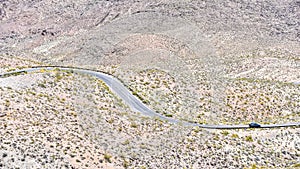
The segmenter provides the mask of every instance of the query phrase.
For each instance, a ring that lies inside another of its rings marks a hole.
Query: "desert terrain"
[[[195,0],[180,1],[174,0],[155,0],[147,1],[127,0],[97,1],[93,0],[63,1],[42,1],[0,0],[0,74],[34,66],[69,66],[90,69],[108,73],[119,79],[132,93],[151,109],[164,116],[185,121],[202,124],[247,124],[254,122],[265,124],[300,123],[300,2],[295,0],[271,1]],[[205,129],[174,124],[135,112],[102,81],[94,77],[69,71],[53,70],[41,70],[41,71],[0,78],[0,168],[245,168],[300,168],[300,126],[285,128],[224,130]]]

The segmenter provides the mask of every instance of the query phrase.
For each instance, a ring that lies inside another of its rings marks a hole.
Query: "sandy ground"
[[[68,72],[59,72],[55,71],[43,72],[9,77],[1,80],[1,127],[2,167],[53,168],[61,167],[68,168],[171,168],[185,167],[232,168],[256,167],[283,168],[296,166],[299,160],[299,129],[295,128],[283,129],[243,130],[204,130],[197,128],[186,128],[142,116],[129,110],[124,103],[110,92],[104,83],[94,78]],[[167,116],[203,123],[209,123],[217,120],[211,120],[214,116],[224,120],[218,123],[228,123],[248,120],[253,117],[240,111],[238,115],[234,113],[242,107],[239,103],[240,99],[233,99],[249,95],[245,99],[255,101],[257,96],[265,98],[263,91],[269,91],[262,88],[259,95],[252,95],[254,91],[244,87],[254,83],[244,80],[232,83],[237,86],[242,85],[244,90],[239,95],[233,90],[229,90],[227,95],[233,97],[228,102],[236,105],[221,115],[213,115],[204,110],[196,116],[188,109],[183,109],[185,100],[180,98],[182,89],[177,87],[176,80],[168,73],[154,68],[140,72],[137,76],[132,76],[131,88],[136,89],[138,93],[149,92],[145,95],[141,95],[150,106],[162,112],[168,112]],[[278,122],[299,120],[299,114],[293,114],[293,110],[280,114],[266,114],[269,116],[262,116],[257,112],[251,112],[267,122]],[[25,67],[25,63],[16,58],[1,62],[3,65],[10,64],[14,66]],[[285,88],[299,90],[299,86],[294,86],[286,83]],[[154,97],[163,99],[158,103]],[[278,85],[275,91],[281,91]],[[255,104],[247,107],[254,107],[257,102],[252,102]],[[296,104],[294,108],[300,108]],[[271,111],[275,113],[279,111]]]
[[[163,0],[155,1],[97,1],[81,0],[75,3],[71,1],[56,2],[52,1],[0,1],[0,73],[37,65],[54,65],[77,66],[105,71],[117,77],[150,107],[169,117],[206,124],[228,124],[256,122],[266,123],[300,122],[300,83],[299,4],[296,0],[274,1],[180,1]],[[66,72],[51,71],[22,75],[0,79],[0,168],[297,168],[300,164],[300,128],[233,130],[204,130],[197,128],[188,128],[145,117],[133,112],[100,81],[94,78]]]

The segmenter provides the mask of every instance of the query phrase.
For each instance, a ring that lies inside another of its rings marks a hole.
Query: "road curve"
[[[77,73],[90,75],[102,80],[110,89],[113,92],[117,95],[129,106],[131,110],[135,112],[139,112],[146,116],[155,117],[161,120],[169,122],[175,124],[180,124],[184,126],[190,126],[195,127],[197,126],[202,128],[213,129],[235,129],[258,128],[268,128],[291,127],[300,127],[300,122],[289,123],[281,124],[273,124],[253,126],[251,124],[247,125],[211,125],[194,123],[180,120],[164,116],[152,110],[147,106],[140,100],[135,96],[125,87],[121,81],[111,75],[107,74],[103,72],[87,69],[73,67],[55,66],[39,66],[37,67],[32,67],[0,74],[0,78],[4,78],[9,76],[22,74],[23,73],[27,73],[34,72],[42,70],[52,70],[56,69],[60,70],[71,71]]]

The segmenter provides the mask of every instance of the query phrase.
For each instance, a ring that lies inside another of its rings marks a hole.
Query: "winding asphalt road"
[[[123,85],[121,81],[114,77],[105,73],[93,70],[78,68],[73,67],[53,66],[38,66],[40,67],[35,67],[23,69],[0,74],[0,78],[3,78],[24,73],[34,72],[39,71],[44,69],[47,70],[52,70],[56,69],[75,72],[76,73],[85,74],[97,77],[106,83],[110,90],[120,97],[133,111],[142,113],[143,115],[151,117],[155,117],[161,120],[176,124],[180,124],[184,126],[197,126],[202,128],[213,129],[235,129],[258,128],[268,128],[291,127],[300,127],[300,122],[280,124],[276,124],[260,125],[256,123],[252,123],[248,125],[210,125],[193,123],[180,120],[164,116],[152,110],[147,106],[140,100],[135,96]]]

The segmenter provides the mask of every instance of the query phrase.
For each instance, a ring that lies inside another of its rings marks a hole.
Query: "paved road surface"
[[[92,70],[71,67],[49,66],[39,66],[41,67],[36,67],[19,70],[6,73],[0,74],[0,77],[3,78],[13,75],[18,75],[21,73],[30,72],[34,72],[39,71],[43,69],[48,70],[52,70],[56,69],[63,70],[72,71],[77,73],[86,74],[97,77],[106,83],[110,90],[120,97],[133,111],[141,113],[146,116],[159,118],[161,120],[176,124],[180,124],[184,126],[197,126],[202,128],[213,129],[234,129],[257,128],[267,128],[290,127],[300,127],[300,122],[289,123],[283,124],[275,124],[261,125],[258,127],[254,127],[250,125],[212,125],[200,124],[183,121],[168,117],[162,115],[152,110],[147,106],[140,100],[135,96],[116,78],[110,75],[100,72]]]

